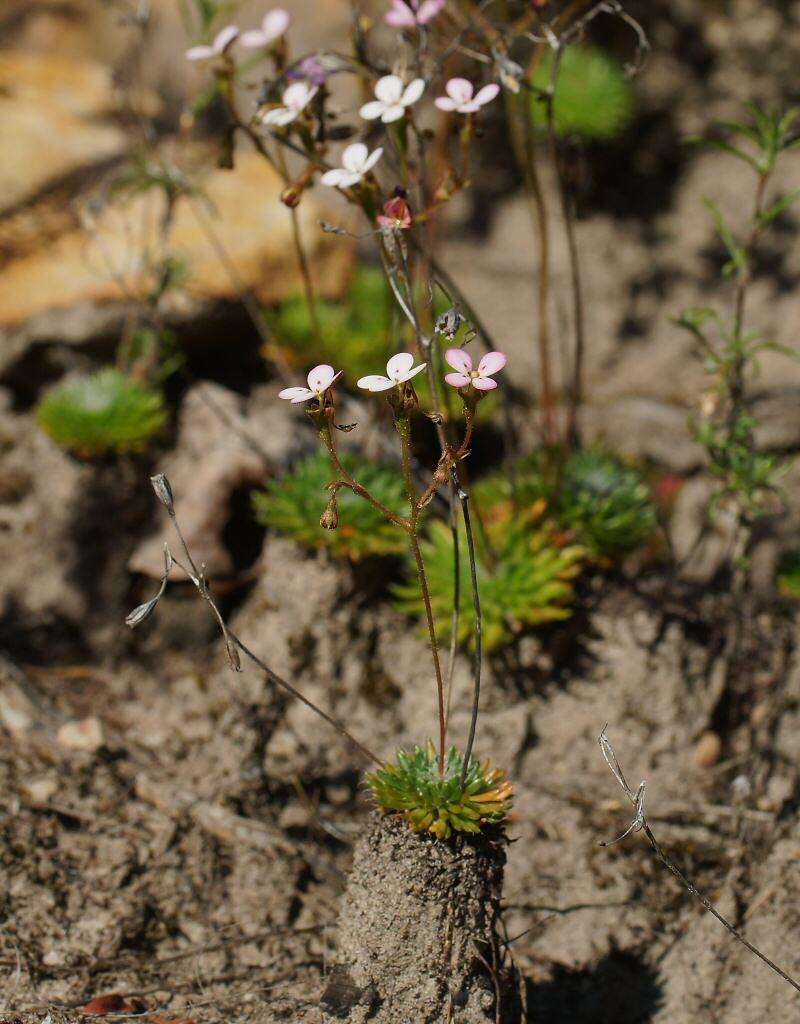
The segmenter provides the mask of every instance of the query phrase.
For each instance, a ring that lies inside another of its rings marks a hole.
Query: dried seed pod
[[[170,515],[174,515],[174,500],[171,487],[167,477],[162,473],[150,478],[152,486],[157,497],[163,503]]]

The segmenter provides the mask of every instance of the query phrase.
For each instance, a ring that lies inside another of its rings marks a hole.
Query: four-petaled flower
[[[198,45],[187,50],[185,56],[189,60],[202,60],[225,55],[239,37],[239,29],[233,24],[226,26],[219,31],[210,45]]]
[[[356,184],[369,172],[382,156],[383,150],[381,146],[370,154],[366,145],[362,143],[354,143],[346,148],[342,155],[342,167],[331,170],[325,173],[320,180],[322,184],[334,187],[347,188]]]
[[[361,117],[368,120],[373,120],[379,118],[385,123],[396,121],[404,116],[406,109],[418,101],[424,91],[425,83],[421,78],[414,79],[408,86],[404,86],[402,79],[395,75],[388,75],[379,79],[375,85],[374,91],[377,99],[362,106],[359,112]]]
[[[492,351],[483,356],[478,365],[477,369],[473,369],[473,364],[470,355],[461,348],[451,348],[446,351],[445,356],[446,362],[458,372],[448,373],[445,377],[446,382],[457,388],[465,387],[471,384],[476,389],[480,391],[489,391],[497,388],[497,382],[491,377],[504,368],[507,361],[506,355],[498,351]]]
[[[264,15],[260,29],[246,31],[241,38],[241,45],[247,48],[261,48],[269,45],[285,33],[291,21],[291,15],[283,8],[275,8]]]
[[[305,402],[316,397],[321,401],[325,393],[341,375],[342,371],[336,372],[333,367],[327,364],[320,364],[310,371],[307,378],[308,387],[289,387],[280,391],[278,397],[289,401],[294,404]]]
[[[261,118],[264,124],[284,126],[296,120],[318,91],[317,87],[313,86],[306,82],[297,82],[288,86],[283,92],[282,101],[283,105],[270,110]]]
[[[389,230],[408,230],[412,224],[412,215],[407,201],[401,197],[396,197],[387,201],[384,205],[382,214],[377,215],[376,220],[379,226]]]
[[[450,79],[445,86],[445,90],[448,95],[444,97],[437,97],[434,102],[439,109],[450,112],[456,112],[464,114],[472,114],[494,99],[500,93],[500,86],[495,83],[486,84],[475,96],[473,84],[464,78],[455,77]]]
[[[391,0],[392,8],[385,16],[385,21],[395,27],[408,27],[413,28],[424,25],[435,17],[445,5],[446,0]]]
[[[411,354],[404,352],[391,357],[387,364],[387,376],[377,375],[370,375],[360,378],[357,383],[359,387],[371,392],[380,392],[388,390],[397,385],[401,385],[410,380],[425,368],[426,362],[413,367],[414,358]]]

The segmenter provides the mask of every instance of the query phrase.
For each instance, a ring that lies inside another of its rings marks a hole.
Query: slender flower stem
[[[471,524],[468,493],[458,486],[458,494],[464,519],[470,569],[471,590],[475,619],[475,641],[473,677],[473,699],[469,732],[462,765],[460,785],[464,786],[474,743],[480,702],[482,655],[482,617],[477,576],[477,568],[473,534]]]
[[[410,547],[415,563],[426,615],[426,621],[429,634],[431,651],[436,678],[439,726],[439,775],[444,776],[446,736],[446,723],[444,689],[444,684],[439,655],[433,614],[426,572],[417,534],[415,530],[410,533]]]
[[[372,496],[368,490],[351,477],[341,462],[335,447],[329,425],[326,421],[319,429],[319,435],[325,445],[329,455],[333,469],[343,484],[370,504],[387,519],[407,532],[410,532],[412,525],[411,521],[395,513]]]

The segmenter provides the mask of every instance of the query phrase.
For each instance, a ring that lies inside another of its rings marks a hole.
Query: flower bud
[[[337,530],[339,522],[338,505],[335,493],[330,499],[328,504],[320,519],[320,525],[323,529],[330,530]]]

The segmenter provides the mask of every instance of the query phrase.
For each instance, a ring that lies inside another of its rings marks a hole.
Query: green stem
[[[436,677],[439,727],[439,774],[444,777],[446,738],[446,723],[445,710],[444,683],[439,656],[434,620],[425,565],[419,543],[417,532],[415,526],[410,532],[410,547],[415,563],[426,615],[426,621],[429,634],[430,644]]]

